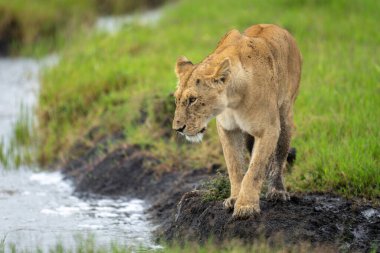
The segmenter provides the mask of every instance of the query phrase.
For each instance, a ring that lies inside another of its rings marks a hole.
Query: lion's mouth
[[[205,133],[206,129],[206,127],[202,128],[197,134],[193,135],[185,135],[185,136],[188,141],[198,143],[202,141],[204,133]]]
[[[201,133],[197,133],[199,134],[188,136],[190,135],[187,135],[185,136],[188,141],[192,142],[197,143],[201,142],[203,138],[203,134]]]

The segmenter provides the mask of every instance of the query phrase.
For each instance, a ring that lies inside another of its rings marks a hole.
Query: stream
[[[113,243],[136,249],[141,246],[150,249],[160,248],[153,241],[152,235],[153,225],[148,220],[144,213],[147,203],[140,199],[120,198],[113,199],[102,197],[81,198],[75,195],[73,186],[70,181],[65,180],[62,174],[58,172],[42,172],[37,168],[6,169],[0,164],[0,253],[3,246],[6,252],[10,251],[9,245],[15,245],[18,250],[34,250],[38,248],[45,252],[61,243],[65,248],[74,250],[81,240],[88,238],[94,238],[96,245],[108,247]],[[5,148],[9,145],[15,122],[20,116],[21,108],[32,114],[37,101],[39,86],[39,74],[41,69],[55,64],[59,60],[57,56],[53,56],[40,60],[21,58],[0,58],[0,138]],[[96,28],[108,32],[114,32],[123,25],[133,20],[129,17],[119,18],[104,17],[99,19]],[[159,13],[155,11],[142,15],[142,19],[145,23],[154,22],[158,19]]]

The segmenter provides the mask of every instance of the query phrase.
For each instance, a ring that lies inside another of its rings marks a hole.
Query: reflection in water
[[[65,247],[75,246],[78,235],[85,237],[89,234],[94,235],[97,244],[108,245],[112,242],[132,247],[142,245],[149,247],[155,247],[151,240],[151,226],[144,215],[144,204],[143,200],[122,198],[114,199],[97,197],[82,199],[73,194],[73,188],[69,182],[65,181],[60,173],[37,173],[25,168],[17,170],[5,170],[0,163],[0,242],[5,238],[5,244],[15,243],[18,249],[34,249],[38,247],[46,250],[61,241]],[[0,138],[7,144],[12,133],[12,126],[20,115],[20,107],[21,103],[30,113],[35,105],[39,86],[38,81],[38,72],[41,66],[50,65],[57,61],[57,57],[51,57],[46,60],[40,61],[29,59],[0,59]]]

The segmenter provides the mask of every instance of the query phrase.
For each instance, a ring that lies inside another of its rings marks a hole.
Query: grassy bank
[[[143,252],[154,252],[177,253],[228,253],[243,253],[241,252],[250,253],[297,253],[317,253],[322,252],[327,253],[332,252],[336,252],[334,248],[330,247],[316,246],[312,246],[308,244],[291,245],[284,245],[284,243],[270,242],[263,239],[256,241],[250,246],[245,245],[245,246],[238,242],[231,242],[228,244],[222,245],[218,245],[210,241],[201,246],[199,244],[175,245],[169,245],[154,249],[143,247],[138,248],[125,246],[116,242],[108,246],[99,246],[96,240],[93,236],[88,238],[80,236],[73,247],[66,246],[61,243],[49,248],[49,253],[64,253],[68,252],[89,253],[120,253]],[[44,252],[41,248],[22,250],[20,250],[15,243],[7,243],[0,241],[0,253],[10,252],[14,253],[18,252],[21,253]],[[376,252],[376,247],[374,246],[370,252]]]
[[[0,0],[0,54],[18,54],[16,53],[39,55],[44,54],[62,45],[74,34],[92,24],[98,15],[121,14],[139,9],[156,7],[166,0],[144,0],[140,1],[126,0],[83,0],[79,1],[71,0],[55,0],[51,1],[39,0],[28,1],[20,0]]]
[[[298,159],[294,168],[286,177],[290,190],[313,191],[331,191],[349,196],[377,197],[380,193],[380,147],[378,143],[380,119],[379,101],[380,61],[376,56],[380,54],[380,35],[377,31],[377,11],[380,7],[380,3],[376,1],[260,1],[244,0],[231,2],[226,0],[209,1],[206,7],[201,0],[180,2],[166,11],[158,26],[142,27],[137,24],[126,27],[119,32],[111,35],[97,33],[81,36],[63,51],[61,62],[43,76],[38,112],[39,118],[39,159],[42,164],[48,164],[55,159],[64,159],[70,148],[78,139],[91,146],[82,136],[96,125],[106,132],[124,129],[129,142],[146,145],[170,167],[184,164],[188,167],[208,166],[213,163],[224,163],[214,127],[210,127],[204,142],[198,145],[187,145],[182,139],[170,135],[173,99],[167,96],[175,90],[176,80],[173,70],[174,63],[177,57],[184,54],[196,63],[214,49],[219,39],[231,28],[242,30],[255,23],[274,23],[286,28],[294,35],[303,54],[304,64],[300,93],[296,104],[295,115],[296,131],[293,144],[298,150]]]

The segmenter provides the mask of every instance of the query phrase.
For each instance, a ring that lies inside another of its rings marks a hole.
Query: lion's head
[[[230,79],[230,60],[227,58],[220,60],[207,59],[199,64],[194,64],[185,57],[180,57],[177,61],[175,71],[179,81],[176,92],[174,93],[176,104],[176,108],[173,123],[173,129],[181,134],[185,135],[187,140],[194,142],[200,142],[207,127],[208,122],[224,110],[227,106],[226,97],[226,87]]]

